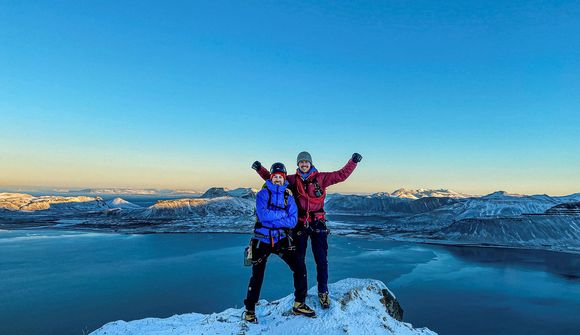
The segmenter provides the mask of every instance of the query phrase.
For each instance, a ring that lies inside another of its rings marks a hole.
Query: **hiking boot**
[[[328,309],[330,305],[330,300],[328,292],[323,292],[325,293],[318,293],[318,297],[321,305],[323,309]]]
[[[309,306],[304,303],[299,302],[295,302],[292,310],[293,314],[298,315],[303,315],[307,317],[316,317],[316,315],[315,311],[310,308]]]
[[[258,322],[257,317],[256,319],[255,311],[246,310],[243,317],[244,321],[257,324]]]

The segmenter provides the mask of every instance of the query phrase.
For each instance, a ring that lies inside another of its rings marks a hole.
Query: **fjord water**
[[[40,334],[51,335],[82,334],[110,321],[170,316],[176,314],[192,312],[211,313],[235,306],[241,307],[251,269],[242,266],[242,251],[248,240],[248,235],[222,234],[169,234],[129,235],[50,230],[22,231],[0,231],[0,334]],[[426,326],[442,334],[574,334],[580,326],[580,256],[542,251],[436,246],[330,235],[330,282],[349,277],[375,278],[385,282],[396,294],[405,311],[405,320],[417,326]],[[269,260],[262,296],[269,301],[292,293],[291,274],[283,263],[274,256]],[[315,268],[309,254],[309,286],[315,285]]]

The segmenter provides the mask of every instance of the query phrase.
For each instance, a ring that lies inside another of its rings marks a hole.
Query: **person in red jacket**
[[[328,308],[330,304],[328,293],[328,268],[327,255],[328,247],[327,238],[329,231],[326,225],[326,218],[324,208],[327,187],[345,181],[352,173],[363,157],[356,152],[342,169],[332,172],[320,172],[313,166],[311,155],[305,151],[298,154],[297,161],[298,168],[295,174],[287,176],[288,186],[295,198],[298,206],[298,223],[293,230],[293,235],[297,251],[304,262],[309,237],[311,241],[312,250],[316,264],[319,301],[323,308]],[[270,174],[268,170],[257,160],[252,166],[264,180],[269,180]]]

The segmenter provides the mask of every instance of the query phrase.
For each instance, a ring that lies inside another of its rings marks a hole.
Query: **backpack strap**
[[[287,210],[288,206],[288,199],[290,195],[290,190],[286,189],[284,193],[284,208],[279,207],[272,204],[272,193],[270,189],[268,189],[265,183],[262,189],[266,189],[268,193],[268,201],[267,205],[268,207],[272,207],[283,210]],[[254,228],[255,230],[263,227],[256,214],[256,218]]]

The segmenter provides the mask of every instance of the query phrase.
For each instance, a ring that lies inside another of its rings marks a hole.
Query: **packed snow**
[[[165,335],[174,334],[187,335],[218,334],[247,335],[258,334],[287,335],[322,334],[329,335],[348,334],[359,335],[376,334],[409,335],[413,334],[432,335],[437,334],[426,328],[414,328],[411,324],[399,321],[389,315],[390,299],[394,296],[381,281],[369,279],[355,279],[349,278],[329,285],[331,307],[326,311],[318,307],[317,291],[315,287],[309,290],[306,303],[315,309],[318,315],[316,319],[293,315],[290,311],[294,298],[293,294],[271,302],[262,299],[255,308],[259,324],[247,323],[241,319],[243,308],[231,308],[221,312],[208,315],[195,313],[173,316],[165,319],[153,318],[131,321],[117,321],[109,323],[91,333],[91,335]]]

